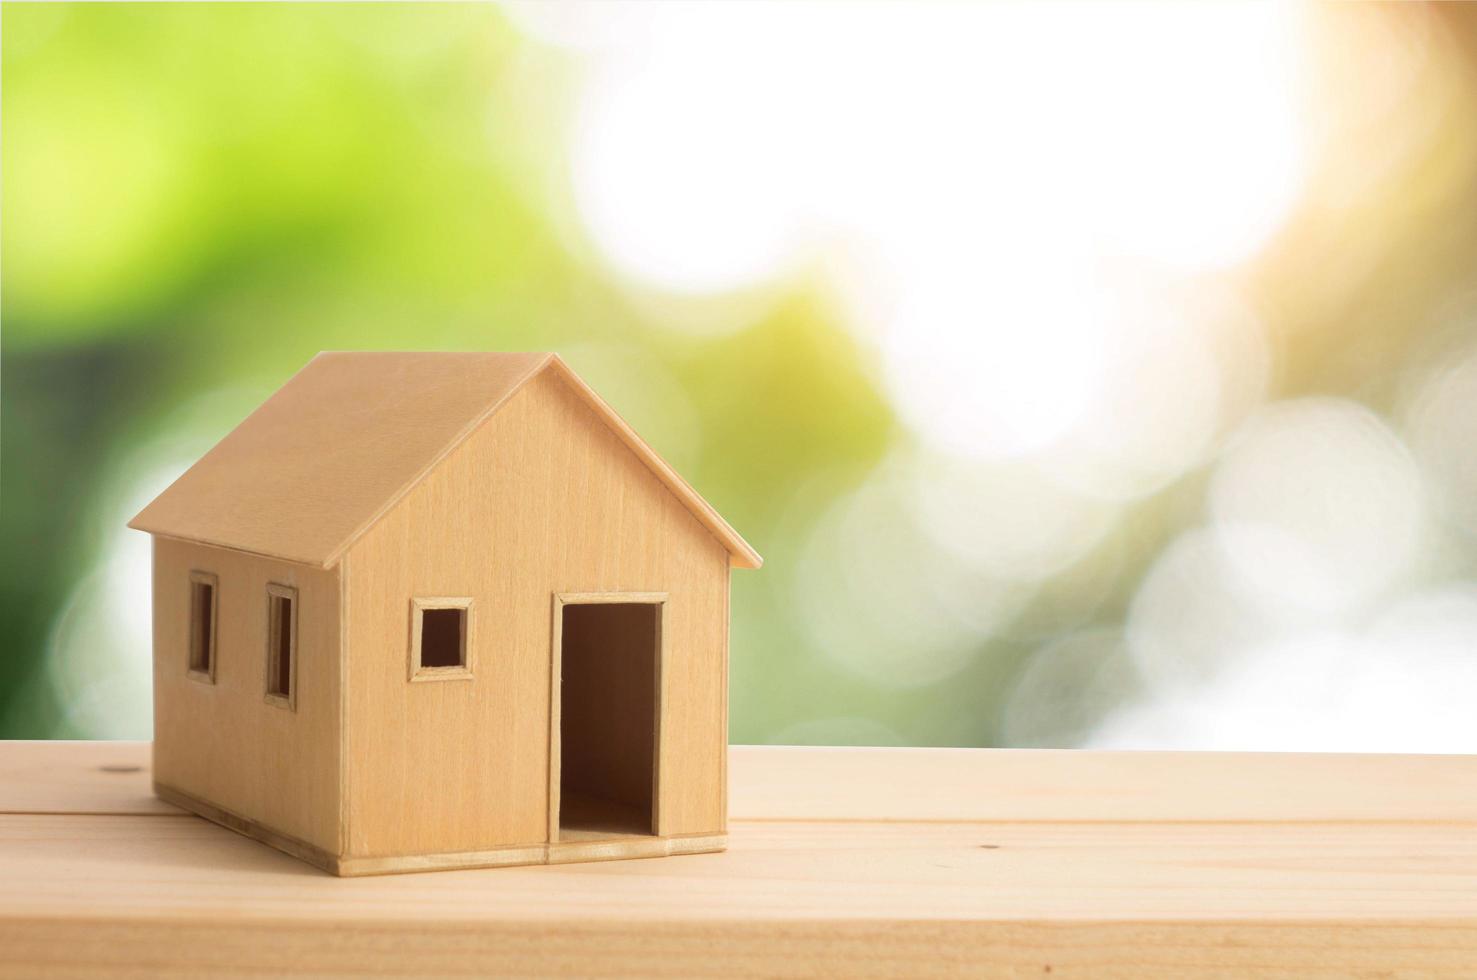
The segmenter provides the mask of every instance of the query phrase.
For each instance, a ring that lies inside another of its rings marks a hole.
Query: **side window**
[[[412,599],[411,645],[409,661],[409,680],[414,681],[466,679],[472,678],[472,599],[464,597],[427,597]]]
[[[200,571],[192,571],[189,576],[190,588],[188,656],[188,672],[191,677],[206,683],[214,684],[216,664],[217,606],[218,578],[213,574]]]
[[[267,587],[268,618],[267,641],[266,695],[267,701],[295,711],[296,682],[297,590],[290,587],[270,583]]]

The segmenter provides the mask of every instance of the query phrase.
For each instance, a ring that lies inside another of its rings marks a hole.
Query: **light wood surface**
[[[730,551],[735,567],[758,568],[762,560],[756,551],[603,400],[554,354],[543,353],[447,352],[327,352],[319,354],[134,518],[128,526],[154,534],[327,568],[333,564],[528,382],[547,373],[560,377],[671,493]]]
[[[413,870],[553,860],[560,822],[560,650],[550,607],[560,595],[661,595],[660,658],[624,677],[620,637],[590,634],[575,652],[583,677],[569,688],[578,707],[566,713],[577,790],[644,808],[661,842],[609,842],[592,826],[558,852],[561,860],[720,848],[725,835],[728,590],[730,567],[758,568],[760,556],[594,392],[553,354],[375,353],[320,354],[139,514],[130,526],[154,533],[155,787],[170,802],[341,874]],[[422,657],[425,609],[461,607],[458,656]],[[582,721],[612,700],[624,700],[608,730]],[[193,581],[211,585],[189,604]],[[619,722],[640,717],[634,736]]]
[[[340,569],[320,569],[172,539],[154,539],[153,586],[155,749],[154,778],[163,787],[330,854],[341,853],[341,728]],[[192,571],[214,576],[217,617],[213,683],[200,680],[189,670],[190,584]],[[273,699],[267,692],[272,629],[268,601],[274,590],[294,595],[294,655],[292,699]]]
[[[132,520],[131,528],[287,560],[326,567],[532,375],[546,366],[548,354],[327,353],[315,357]]]
[[[134,743],[2,743],[0,747],[0,975],[150,976],[241,975],[935,976],[1092,978],[1331,977],[1472,977],[1477,959],[1477,769],[1472,758],[747,748],[733,748],[729,851],[669,859],[339,879],[148,798],[148,746]]]
[[[1477,823],[1477,756],[1433,755],[1006,750],[885,748],[790,747],[778,751],[735,746],[732,751],[731,819],[846,820],[852,819],[1034,821],[1440,821]],[[887,786],[872,785],[878,772],[886,773]]]
[[[530,380],[360,540],[343,560],[348,654],[344,726],[345,856],[356,867],[388,868],[382,858],[439,856],[444,863],[479,863],[488,852],[529,854],[533,845],[552,844],[557,831],[557,708],[553,650],[556,595],[620,593],[637,602],[662,594],[662,659],[655,811],[664,837],[722,840],[726,750],[725,704],[730,553],[563,376],[550,370]],[[406,684],[410,596],[472,596],[474,676],[466,683]],[[638,765],[652,765],[651,744],[640,745]]]

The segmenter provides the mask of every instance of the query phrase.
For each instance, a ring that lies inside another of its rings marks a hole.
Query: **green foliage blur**
[[[100,515],[120,516],[115,494],[132,455],[191,411],[190,424],[218,438],[316,352],[323,349],[558,350],[587,377],[772,561],[783,567],[791,550],[787,532],[880,458],[893,421],[823,301],[798,282],[743,332],[708,338],[677,334],[647,322],[539,202],[541,180],[560,160],[530,154],[542,122],[520,117],[501,81],[519,42],[497,8],[484,5],[129,5],[6,4],[3,9],[3,486],[0,490],[0,737],[86,737],[42,675],[50,635],[71,593],[115,528],[100,526]],[[734,737],[754,741],[844,692],[801,691],[787,674],[794,654],[763,573],[734,577]],[[631,397],[653,369],[676,380],[694,413],[698,439],[674,439],[659,398]],[[792,487],[806,486],[798,514]]]
[[[1477,293],[1477,7],[1404,5],[585,4],[588,30],[630,38],[654,12],[670,32],[623,52],[621,76],[560,32],[565,7],[470,4],[6,4],[0,18],[0,738],[150,737],[147,538],[123,523],[320,349],[557,350],[762,553],[766,567],[733,576],[731,741],[864,744],[1474,750],[1470,705],[1477,681]],[[763,274],[713,284],[725,257]],[[1014,421],[1035,440],[995,453]],[[711,166],[675,192],[693,158]]]

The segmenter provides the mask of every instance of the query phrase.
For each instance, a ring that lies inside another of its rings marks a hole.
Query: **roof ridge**
[[[555,352],[541,368],[540,372],[551,367],[575,390],[617,436],[724,546],[729,552],[735,567],[758,569],[764,560],[713,507],[634,430],[624,419]]]
[[[556,359],[557,355],[550,352],[539,352],[541,356],[528,371],[497,399],[490,404],[468,423],[408,481],[397,490],[322,561],[322,568],[330,568],[340,560],[354,545],[401,501],[418,486],[479,428],[490,419],[517,393]],[[369,352],[341,352],[346,353],[373,353]],[[455,353],[451,352],[423,352],[428,353]]]
[[[370,531],[535,378],[552,369],[559,379],[728,552],[733,567],[758,568],[763,558],[636,431],[555,352],[475,352],[323,351],[314,356],[133,518],[128,526],[167,538],[190,541],[319,568],[332,568]],[[430,409],[447,424],[429,426],[424,394],[412,384],[450,378],[449,398],[431,399]],[[340,511],[343,520],[313,524],[314,508]],[[304,510],[284,509],[283,491],[300,492]],[[340,449],[346,450],[348,463],[334,466]],[[438,359],[462,357],[459,367]]]

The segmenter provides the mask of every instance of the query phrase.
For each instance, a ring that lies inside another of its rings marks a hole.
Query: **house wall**
[[[659,815],[664,836],[713,833],[726,830],[726,700],[729,558],[724,548],[561,379],[547,371],[524,387],[356,544],[344,560],[349,638],[347,775],[348,853],[355,856],[471,851],[548,841],[550,665],[554,594],[564,592],[667,592]],[[470,680],[409,683],[407,667],[412,596],[472,596],[474,677]]]
[[[246,555],[238,552],[155,537],[153,569],[155,742],[154,773],[155,782],[332,853],[339,852],[340,712],[339,573]],[[268,582],[297,588],[296,705],[293,711],[266,702]],[[191,572],[199,570],[218,576],[215,684],[207,684],[188,675]]]

